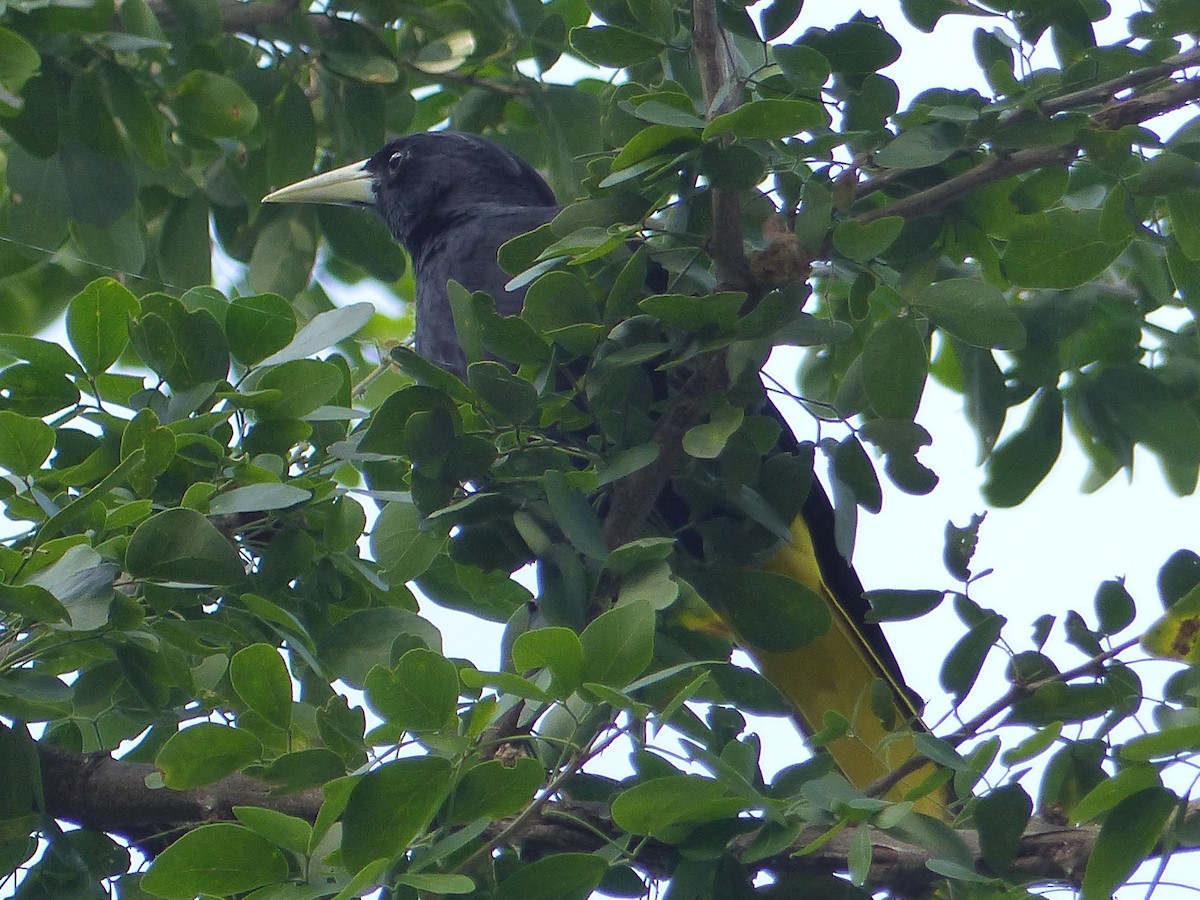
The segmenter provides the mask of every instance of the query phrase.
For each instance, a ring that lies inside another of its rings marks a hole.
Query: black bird
[[[549,186],[531,166],[493,142],[474,135],[455,132],[415,133],[388,144],[367,160],[321,174],[279,190],[264,198],[266,202],[302,202],[365,206],[376,210],[411,256],[416,274],[415,346],[421,356],[465,378],[466,362],[450,311],[447,284],[452,278],[471,291],[482,291],[494,297],[500,315],[515,315],[521,311],[525,291],[509,292],[503,287],[510,279],[497,265],[497,251],[503,242],[548,222],[561,210]]]
[[[500,245],[551,220],[561,210],[547,183],[532,167],[495,143],[479,136],[452,132],[415,133],[393,141],[368,159],[281,188],[264,198],[269,202],[304,202],[364,206],[375,210],[412,257],[416,278],[415,348],[420,355],[464,378],[467,364],[455,330],[447,289],[449,279],[492,296],[502,315],[516,315],[521,309],[525,291],[506,291],[509,279],[496,262]],[[795,707],[798,725],[809,734],[822,728],[826,711],[837,711],[849,720],[852,734],[825,747],[851,783],[861,788],[886,775],[915,752],[910,738],[895,736],[872,711],[870,688],[879,678],[888,685],[903,719],[919,724],[918,711],[880,627],[866,621],[868,606],[856,573],[834,544],[832,509],[815,478],[800,516],[792,523],[792,536],[762,568],[790,577],[826,601],[833,624],[827,633],[797,650],[773,653],[739,639],[764,674]],[[897,798],[931,774],[928,766],[907,777],[889,796]],[[920,801],[917,808],[932,815],[944,815],[943,797],[933,793]],[[780,416],[786,438],[792,435]]]

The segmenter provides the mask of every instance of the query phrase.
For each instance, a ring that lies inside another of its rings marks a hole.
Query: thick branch
[[[613,491],[611,508],[605,522],[605,538],[612,549],[636,537],[661,491],[678,466],[683,453],[682,440],[688,429],[701,422],[705,400],[712,394],[726,389],[728,382],[724,354],[714,354],[698,361],[677,399],[657,427],[653,440],[661,448],[656,461],[618,482]],[[719,28],[714,0],[693,0],[693,45],[705,106],[710,117],[732,110],[741,102],[741,91],[730,88],[737,76],[723,31]],[[754,281],[745,251],[741,223],[741,198],[736,190],[712,188],[713,225],[708,244],[720,288],[754,293]]]
[[[723,353],[704,357],[697,365],[675,402],[656,428],[654,439],[660,451],[654,462],[617,482],[612,493],[612,505],[603,525],[607,545],[614,549],[636,538],[666,483],[678,467],[683,454],[683,438],[687,430],[701,421],[704,407],[711,395],[724,390],[729,385]]]
[[[994,156],[976,167],[927,189],[898,200],[878,209],[853,217],[857,221],[865,224],[885,217],[898,216],[907,218],[930,214],[944,209],[979,187],[998,182],[1012,176],[1054,164],[1065,164],[1075,157],[1079,149],[1073,145],[1019,151],[1007,156]]]
[[[207,786],[189,790],[153,789],[146,786],[146,777],[157,771],[153,765],[116,761],[106,754],[78,754],[40,743],[37,747],[46,812],[56,819],[68,821],[93,830],[120,835],[137,841],[149,834],[189,828],[208,822],[232,819],[232,807],[242,805],[261,806],[310,820],[314,819],[323,795],[318,789],[290,794],[273,794],[270,784],[238,774]]]
[[[694,57],[698,67],[706,110],[709,119],[740,106],[742,92],[731,88],[738,77],[725,41],[726,37],[718,25],[714,0],[695,0],[693,7],[693,36]],[[741,224],[741,201],[737,191],[725,188],[712,188],[713,225],[709,245],[718,282],[723,289],[748,290],[753,286],[749,266],[745,255]]]
[[[1200,47],[1171,57],[1161,64],[1134,71],[1094,86],[1044,101],[1040,105],[1042,112],[1049,115],[1112,100],[1117,94],[1164,79],[1189,68],[1200,66]]]
[[[322,793],[316,789],[293,794],[275,794],[267,784],[239,774],[207,786],[186,791],[147,788],[145,780],[155,767],[114,760],[103,754],[79,754],[39,744],[38,750],[47,812],[55,818],[142,842],[149,835],[183,830],[207,822],[232,820],[234,806],[252,806],[271,809],[313,821],[322,803]],[[504,835],[504,843],[525,854],[541,855],[554,852],[594,852],[621,835],[602,804],[555,799],[534,815],[497,821],[482,836],[486,842]],[[1031,879],[1077,885],[1099,832],[1095,826],[1070,828],[1034,819],[1023,839],[1013,868]],[[929,852],[874,828],[871,880],[890,886],[896,896],[921,895],[940,878],[927,867]],[[845,871],[854,829],[845,829],[809,853],[792,856],[827,833],[826,827],[811,827],[803,830],[790,847],[754,864],[763,871],[805,873]],[[640,851],[635,864],[654,878],[670,876],[676,858],[672,847],[651,840]],[[965,829],[958,832],[977,861],[981,858],[976,833]],[[749,848],[754,835],[742,835],[727,848],[738,858]],[[1191,804],[1189,814],[1200,809],[1200,804]],[[1194,843],[1174,849],[1195,849]]]

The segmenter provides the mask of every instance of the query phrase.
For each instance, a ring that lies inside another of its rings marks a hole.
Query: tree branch
[[[141,843],[147,835],[179,830],[214,821],[231,820],[234,806],[247,805],[268,808],[312,821],[323,799],[322,792],[316,789],[290,794],[278,794],[265,782],[238,774],[212,784],[191,790],[151,789],[146,785],[146,777],[157,772],[153,765],[127,762],[111,758],[107,753],[79,754],[37,742],[37,750],[46,813],[56,819],[68,821],[89,829],[119,835]]]
[[[717,353],[698,359],[678,398],[656,428],[654,440],[661,450],[654,462],[617,482],[612,493],[612,504],[603,528],[609,548],[617,547],[636,537],[664,486],[678,466],[683,454],[682,441],[687,430],[702,421],[705,399],[729,386],[724,354]],[[715,0],[693,0],[693,54],[699,72],[705,106],[710,118],[738,107],[742,92],[731,88],[738,78],[724,34],[717,22]],[[708,245],[720,289],[755,292],[755,283],[744,247],[741,219],[741,200],[738,191],[713,187],[711,194],[713,223]]]
[[[1092,127],[1103,130],[1115,130],[1128,125],[1136,125],[1181,108],[1200,98],[1200,79],[1182,79],[1146,94],[1114,99],[1113,95],[1138,85],[1154,82],[1184,69],[1200,65],[1200,49],[1177,56],[1159,66],[1137,71],[1094,87],[1045,101],[1039,106],[1043,113],[1050,115],[1109,100],[1091,116]],[[946,208],[977,188],[1048,165],[1070,163],[1083,147],[1078,140],[1056,146],[1030,149],[1007,155],[995,155],[960,175],[871,211],[851,217],[862,224],[890,216],[912,217],[934,213]],[[892,170],[873,177],[856,188],[856,199],[861,199],[893,184],[908,170]],[[1029,115],[1024,109],[1013,115]]]
[[[80,754],[38,744],[46,812],[54,818],[124,837],[145,848],[148,834],[167,834],[210,822],[234,820],[232,808],[244,805],[270,809],[313,821],[324,798],[318,789],[288,794],[275,793],[268,784],[239,774],[204,787],[184,791],[146,787],[146,777],[156,770],[150,765],[117,761],[104,754]],[[603,805],[555,798],[530,814],[492,822],[483,837],[535,856],[553,852],[594,852],[621,836]],[[1013,869],[1032,879],[1077,886],[1100,829],[1094,826],[1067,827],[1035,818],[1021,843]],[[828,826],[812,826],[803,830],[789,847],[752,864],[763,872],[807,874],[845,871],[855,828],[847,828],[828,838]],[[872,879],[890,886],[894,896],[922,895],[941,878],[927,867],[931,852],[879,829],[872,829]],[[653,878],[669,878],[675,862],[674,847],[647,840],[633,862]],[[747,833],[732,840],[727,849],[739,859],[748,851],[756,835]],[[982,857],[976,832],[958,831],[979,866]],[[1194,841],[1172,849],[1193,850],[1198,846]],[[1189,804],[1189,814],[1200,811],[1200,803]],[[798,852],[814,844],[820,845],[809,852]]]
[[[714,0],[693,0],[693,36],[694,58],[697,63],[708,119],[729,111],[740,105],[742,90],[731,89],[738,79],[724,35],[718,24]],[[753,284],[745,252],[741,226],[741,201],[737,191],[725,188],[712,188],[713,225],[709,243],[718,283],[723,290],[749,290]]]

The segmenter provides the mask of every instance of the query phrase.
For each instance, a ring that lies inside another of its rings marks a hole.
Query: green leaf
[[[499,884],[493,895],[493,900],[586,900],[600,883],[609,865],[600,855],[584,853],[558,853],[523,866]]]
[[[73,348],[88,374],[94,375],[107,370],[118,358],[129,342],[129,319],[136,316],[140,310],[140,304],[129,290],[111,278],[101,278],[91,283],[70,302],[67,309],[66,324],[67,334]]]
[[[122,125],[125,139],[136,154],[154,169],[161,170],[167,166],[168,159],[164,134],[164,118],[138,79],[127,70],[110,67],[104,70],[104,81],[113,112]],[[167,42],[149,38],[165,49],[171,45]]]
[[[857,437],[852,434],[837,444],[832,461],[834,474],[839,482],[851,490],[856,503],[868,512],[877,513],[881,510],[883,499],[881,486],[871,460]]]
[[[570,44],[585,60],[599,66],[622,68],[634,65],[652,59],[664,49],[662,44],[652,36],[619,26],[599,25],[601,26],[572,28],[569,34]]]
[[[189,310],[179,301],[163,294],[151,294],[141,298],[142,315],[130,323],[130,337],[134,348],[143,361],[173,387],[180,390],[223,380],[228,372],[229,358],[224,332],[212,313],[206,309]]]
[[[364,327],[374,315],[374,306],[366,302],[358,302],[347,306],[325,311],[315,316],[297,332],[294,338],[282,349],[259,361],[258,365],[264,367],[308,357],[354,335]]]
[[[39,69],[41,61],[38,51],[20,35],[6,28],[0,28],[0,81],[7,90],[9,96],[4,102],[13,109],[19,109],[20,103],[15,96],[19,92],[25,81]]]
[[[312,106],[297,81],[288,80],[271,108],[266,141],[267,163],[267,179],[270,185],[287,185],[311,174],[316,154],[316,127]]]
[[[260,642],[244,648],[235,653],[229,664],[229,678],[234,689],[243,702],[252,710],[268,722],[282,729],[290,728],[292,713],[292,682],[284,659],[274,647]]]
[[[289,792],[327,786],[329,782],[345,775],[346,767],[345,760],[326,748],[310,748],[287,753],[274,759],[262,773],[262,777],[282,792]],[[325,738],[328,733],[323,726],[320,734]],[[319,716],[318,725],[323,723]],[[352,736],[348,741],[355,741]]]
[[[525,632],[518,636],[512,647],[511,653],[514,670],[521,672],[543,668],[550,672],[557,690],[562,697],[578,688],[582,681],[584,661],[583,645],[574,631],[563,627],[547,627]]]
[[[734,818],[753,804],[721,782],[709,778],[683,774],[661,777],[635,785],[613,799],[611,811],[614,822],[621,828],[636,834],[642,834],[670,843],[681,843],[694,828],[705,823]]]
[[[771,652],[786,652],[805,646],[828,631],[832,621],[828,604],[809,588],[790,577],[772,572],[751,570],[734,570],[708,573],[697,585],[707,602],[728,619],[742,640],[751,647]]]
[[[828,81],[831,71],[828,61],[821,53],[809,47],[798,45],[777,44],[770,48],[776,62],[790,82],[798,88],[812,90],[820,88]]]
[[[830,122],[828,113],[822,105],[806,100],[774,99],[762,99],[745,104],[730,112],[715,117],[703,128],[702,139],[708,140],[730,133],[743,140],[789,137],[803,131],[826,127]]]
[[[465,875],[455,874],[427,873],[410,873],[399,874],[393,881],[398,885],[405,885],[423,892],[427,892],[431,895],[453,895],[474,893],[477,888],[473,880]]]
[[[201,722],[172,735],[159,751],[154,763],[162,773],[167,787],[178,790],[185,790],[215,782],[259,760],[263,752],[262,742],[249,731],[208,722]]]
[[[242,561],[234,546],[202,515],[192,509],[174,508],[161,512],[141,523],[130,538],[125,557],[125,568],[133,577],[161,581],[211,585],[231,584],[246,577]]]
[[[981,852],[985,862],[995,872],[1006,872],[1016,858],[1022,836],[1029,821],[1033,808],[1032,800],[1020,784],[1009,784],[994,790],[978,800],[974,815],[974,821],[979,834]]]
[[[491,621],[506,623],[514,612],[533,599],[529,590],[518,582],[510,578],[507,572],[485,571],[475,567],[457,564],[442,554],[417,581],[421,590],[437,603],[448,608],[462,610]]]
[[[602,487],[618,480],[643,468],[656,460],[662,448],[656,443],[646,443],[619,451],[609,456],[598,473],[598,487]]]
[[[691,427],[684,435],[682,444],[685,452],[690,456],[701,459],[715,459],[720,456],[730,438],[741,427],[744,417],[744,409],[726,403],[717,407],[711,412],[709,421]]]
[[[395,281],[404,275],[407,263],[405,254],[388,230],[382,218],[367,209],[320,205],[316,210],[318,223],[329,246],[339,258],[362,268],[373,277],[386,282]]]
[[[116,564],[104,560],[93,548],[85,544],[74,544],[51,564],[27,578],[27,584],[43,588],[62,604],[70,616],[71,630],[88,631],[101,627],[108,622],[115,578],[119,570]]]
[[[1008,350],[1021,350],[1025,345],[1025,328],[1004,296],[997,288],[981,280],[961,278],[945,280],[928,285],[910,300],[912,306],[941,329],[972,346]]]
[[[1125,587],[1123,578],[1101,582],[1094,599],[1100,631],[1105,635],[1111,636],[1117,634],[1133,623],[1136,613],[1136,607],[1133,599]]]
[[[10,192],[8,204],[8,220],[11,238],[32,247],[52,249],[58,248],[67,236],[69,194],[66,175],[59,154],[43,159],[34,157],[17,146],[8,150],[7,167],[7,179]]]
[[[450,418],[453,425],[457,426],[458,412],[452,400],[440,390],[422,385],[412,385],[401,389],[389,395],[375,411],[366,434],[359,443],[360,450],[404,456],[429,450],[408,439],[409,424],[417,415],[434,411],[444,411]]]
[[[898,42],[874,20],[867,21],[857,20],[838,25],[830,31],[814,28],[807,31],[797,43],[811,47],[819,51],[829,60],[832,70],[837,73],[860,74],[875,72],[895,62],[900,56],[901,48]]]
[[[646,603],[631,603],[618,606],[600,615],[589,624],[580,636],[584,655],[583,680],[621,689],[643,673],[653,657],[655,614]]]
[[[396,859],[406,851],[413,839],[425,829],[449,792],[453,771],[451,760],[439,757],[427,756],[403,759],[388,763],[362,776],[351,792],[342,820],[343,827],[341,853],[347,868],[354,873],[376,859]]]
[[[257,106],[239,85],[227,77],[208,71],[196,69],[188,73],[174,89],[174,107],[182,126],[207,138],[235,138],[247,136],[259,119]]]
[[[247,281],[251,290],[257,292],[273,292],[288,296],[299,294],[305,287],[316,258],[318,242],[311,214],[306,211],[286,210],[267,210],[263,218],[268,220],[258,232],[250,255]]]
[[[1006,245],[1002,258],[1004,273],[1014,285],[1030,288],[1067,289],[1077,287],[1100,275],[1129,245],[1131,236],[1125,235],[1113,240],[1102,230],[1101,211],[1093,209],[1071,210],[1065,208],[1052,210],[1043,215],[1025,217]]]
[[[212,279],[212,252],[209,237],[210,203],[203,191],[197,191],[191,197],[178,199],[173,203],[164,220],[158,243],[158,263],[164,279],[176,286],[209,284]]]
[[[31,622],[55,623],[70,621],[69,611],[49,590],[37,585],[20,585],[0,584],[0,611],[18,615]]]
[[[579,552],[594,559],[602,560],[609,554],[601,525],[586,496],[579,490],[570,486],[564,473],[552,468],[543,476],[543,480],[547,502],[556,521],[566,537]]]
[[[975,684],[987,654],[998,641],[1005,621],[1002,616],[991,614],[975,625],[953,646],[943,662],[939,678],[942,687],[959,699],[965,696]]]
[[[723,332],[732,329],[737,321],[738,314],[746,299],[746,294],[742,292],[719,292],[699,297],[680,294],[657,294],[646,298],[637,303],[643,312],[654,316],[667,325],[690,331],[698,331],[715,328]]]
[[[1006,767],[1013,767],[1038,756],[1054,744],[1062,734],[1062,723],[1056,722],[1040,728],[1031,735],[1004,752],[1000,757],[1000,764]]]
[[[531,801],[545,779],[545,771],[539,762],[529,757],[519,756],[511,765],[495,760],[486,761],[468,770],[456,787],[448,805],[451,824],[464,823],[482,817],[494,820],[515,814]]]
[[[17,359],[27,361],[39,368],[51,372],[82,377],[85,373],[77,361],[69,355],[63,347],[56,343],[16,334],[0,334],[0,351]]]
[[[797,19],[803,6],[803,0],[773,0],[761,13],[762,35],[765,41],[771,41],[775,40],[785,33]]]
[[[501,421],[514,425],[524,424],[539,413],[539,400],[536,388],[529,382],[512,374],[505,366],[495,361],[487,360],[473,363],[468,368],[468,384],[479,396],[492,413],[499,416]]]
[[[872,607],[867,620],[873,622],[896,621],[905,621],[921,617],[939,606],[945,597],[945,592],[938,590],[909,590],[891,589],[869,591],[864,595]]]
[[[1166,759],[1200,749],[1200,725],[1191,724],[1165,729],[1161,731],[1135,737],[1120,747],[1120,758],[1132,762],[1142,762],[1159,759]]]
[[[1149,856],[1162,837],[1162,832],[1180,802],[1175,794],[1163,787],[1153,787],[1129,796],[1110,812],[1103,825],[1089,858],[1082,882],[1082,895],[1085,900],[1108,900],[1116,888],[1132,875],[1137,866]]]
[[[928,373],[929,362],[925,343],[912,317],[892,316],[880,323],[868,336],[863,350],[862,377],[867,396],[875,412],[885,418],[912,421],[918,410]]]
[[[381,56],[332,50],[326,50],[322,55],[322,62],[332,70],[340,75],[370,84],[393,84],[399,79],[399,68],[394,60]],[[444,51],[440,62],[447,62],[449,58]],[[304,105],[311,113],[311,109],[306,101]],[[430,54],[427,58],[432,60],[435,54]],[[447,71],[451,70],[458,65],[452,65]],[[447,47],[444,43],[439,47]],[[417,67],[422,68],[418,62]]]
[[[368,674],[365,683],[367,697],[372,706],[388,723],[406,731],[431,731],[445,728],[453,721],[459,690],[458,670],[454,663],[439,654],[424,648],[414,648],[403,654],[393,670],[377,664]]]
[[[1200,260],[1200,191],[1190,190],[1168,194],[1166,199],[1172,234],[1186,258],[1192,261]]]
[[[835,249],[844,256],[859,262],[864,262],[879,256],[891,246],[899,236],[904,224],[903,218],[896,216],[886,216],[866,224],[853,220],[844,221],[836,227],[833,234],[833,241]]]
[[[167,900],[190,900],[200,894],[225,896],[250,891],[258,887],[284,881],[288,875],[288,863],[283,853],[269,841],[245,827],[230,823],[217,823],[199,827],[184,834],[156,857],[140,883],[141,889]]]
[[[312,498],[312,492],[292,485],[264,482],[236,488],[214,496],[209,503],[209,510],[212,515],[229,515],[239,513],[276,510],[289,508]]]
[[[358,611],[350,614],[328,629],[321,637],[318,644],[319,655],[333,673],[352,687],[361,688],[372,668],[378,664],[390,669],[393,662],[392,647],[399,637],[413,637],[430,649],[441,650],[441,635],[433,625],[413,612],[392,607],[378,607]]]
[[[9,411],[34,418],[50,415],[78,404],[81,394],[74,384],[64,376],[47,372],[29,364],[16,364],[0,371],[0,395],[7,398],[6,406]]]
[[[1063,405],[1061,395],[1056,387],[1047,387],[1038,392],[1024,426],[994,449],[987,463],[987,479],[983,487],[983,493],[989,504],[1000,507],[1013,507],[1024,501],[1050,471],[1061,450]]]
[[[857,827],[852,837],[847,857],[847,864],[849,879],[852,884],[861,887],[866,883],[869,874],[873,850],[871,842],[871,827],[865,823]]]
[[[391,584],[401,584],[418,577],[425,572],[445,543],[444,538],[421,529],[421,514],[413,504],[399,501],[391,501],[386,505],[373,526],[370,538],[370,545],[373,556],[384,569],[385,576]]]
[[[49,456],[55,445],[55,431],[40,420],[6,410],[0,410],[0,466],[16,476],[25,476],[37,471]]]
[[[1165,384],[1156,373],[1137,365],[1126,365],[1107,368],[1097,376],[1089,389],[1090,396],[1100,402],[1113,421],[1126,435],[1152,450],[1166,461],[1195,467],[1200,461],[1200,419],[1188,401]]]
[[[260,294],[234,298],[229,305],[224,322],[224,329],[231,353],[242,364],[249,367],[286,347],[296,334],[296,317],[291,305],[287,300],[276,294]]]
[[[259,408],[257,413],[261,419],[290,419],[303,417],[334,398],[344,383],[342,369],[332,363],[313,359],[296,359],[268,368],[252,386],[259,391],[275,390],[280,392],[279,398]]]
[[[417,69],[431,75],[443,74],[458,69],[475,50],[476,41],[471,31],[461,30],[445,35],[427,44],[419,50],[413,63]]]
[[[312,826],[303,819],[267,808],[244,806],[235,806],[232,810],[238,821],[276,846],[297,854],[307,854],[312,835]]]
[[[1113,775],[1102,780],[1082,797],[1071,811],[1071,821],[1076,824],[1085,824],[1101,817],[1117,805],[1133,795],[1148,789],[1161,787],[1161,777],[1154,767],[1149,765],[1126,765]]]
[[[901,170],[922,168],[936,165],[946,160],[961,148],[964,142],[962,127],[946,122],[930,122],[903,131],[874,155],[879,165],[891,169]]]
[[[464,686],[476,691],[486,688],[493,688],[509,696],[549,703],[555,699],[551,694],[539,687],[531,680],[506,672],[488,672],[471,669],[465,669],[459,674]]]

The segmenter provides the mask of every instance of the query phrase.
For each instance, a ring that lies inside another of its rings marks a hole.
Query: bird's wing
[[[897,662],[880,626],[865,621],[869,607],[854,569],[835,547],[832,510],[822,487],[814,480],[802,510],[791,526],[791,539],[762,566],[765,570],[789,577],[815,593],[829,608],[831,619],[829,630],[804,647],[784,652],[772,652],[741,642],[764,676],[781,691],[795,710],[801,728],[810,734],[822,729],[827,711],[843,714],[849,723],[848,734],[825,745],[840,770],[855,787],[863,788],[889,775],[917,755],[913,739],[903,726],[921,728],[920,711],[904,681]],[[872,703],[872,688],[878,680],[886,684],[896,708],[898,728],[884,723]],[[899,781],[886,796],[897,801],[935,774],[934,765],[926,763]],[[943,819],[946,815],[947,797],[941,791],[927,794],[916,802],[917,811]]]

